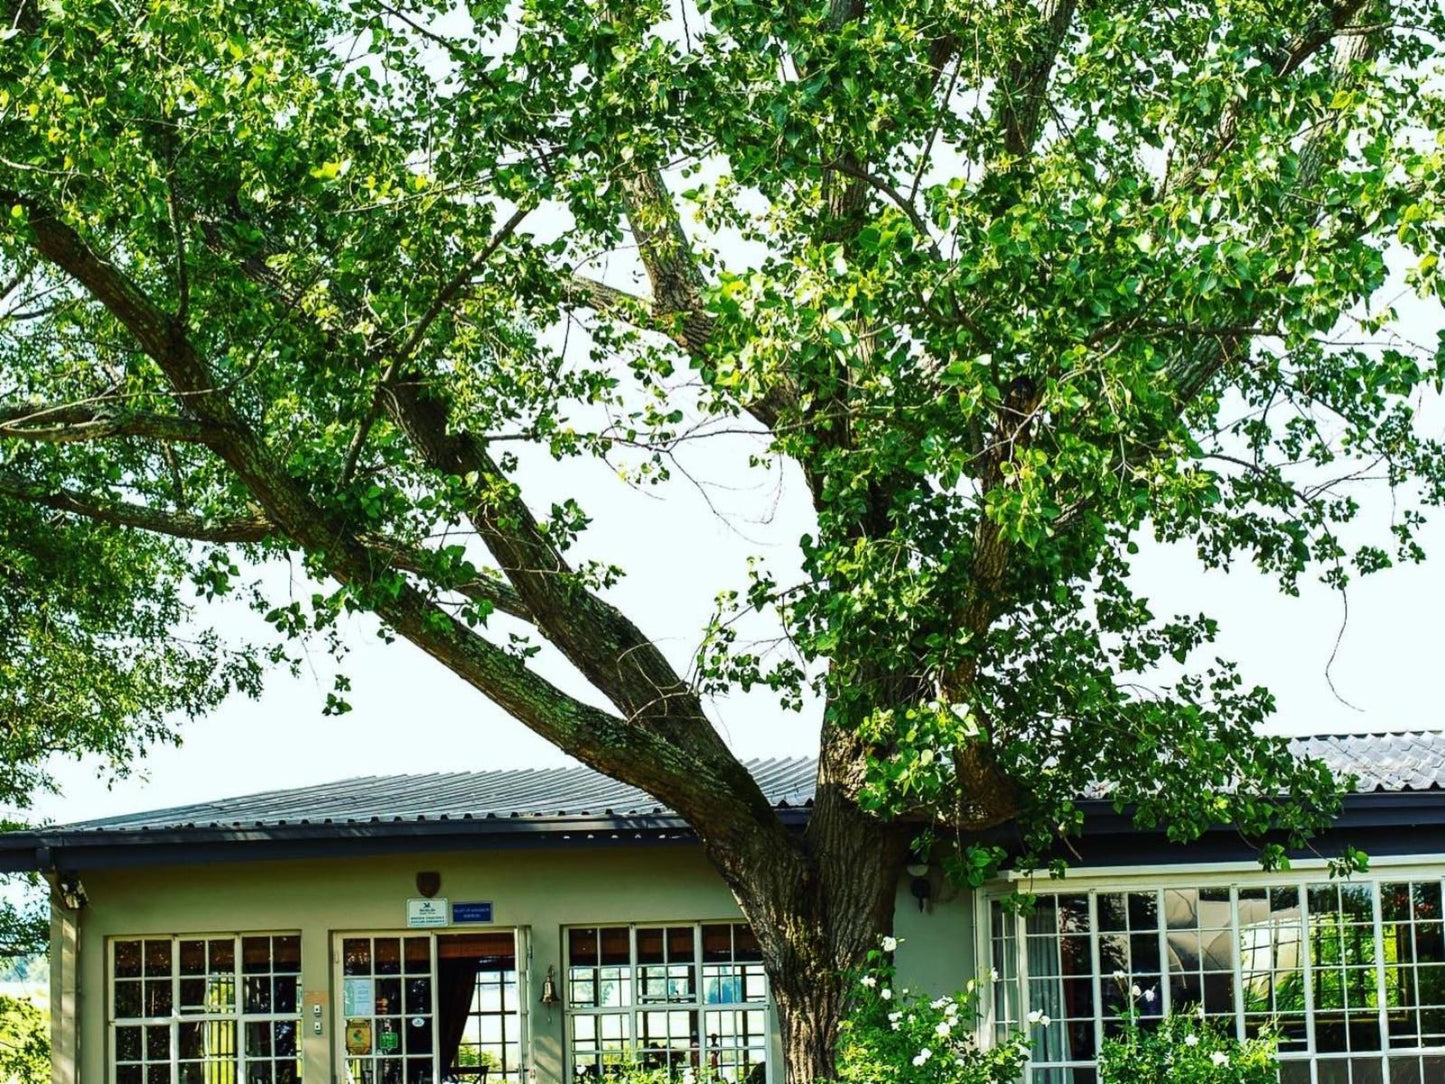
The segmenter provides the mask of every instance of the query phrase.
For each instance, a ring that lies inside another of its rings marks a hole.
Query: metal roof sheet
[[[326,784],[258,793],[194,804],[49,827],[45,833],[90,833],[156,831],[190,828],[235,828],[364,823],[518,819],[558,821],[582,818],[647,818],[673,815],[649,794],[584,767],[569,767],[360,777]],[[814,792],[815,760],[801,757],[750,760],[745,764],[775,808],[799,808],[811,802]]]
[[[562,821],[585,818],[641,818],[674,816],[650,795],[583,767],[572,767],[360,777],[326,784],[257,793],[196,804],[48,827],[45,833],[128,833],[182,829],[226,829],[308,825],[484,820]],[[1337,772],[1356,775],[1356,792],[1413,792],[1445,789],[1445,731],[1418,731],[1321,735],[1292,739],[1291,746],[1300,755],[1319,757]],[[750,760],[747,766],[775,807],[796,809],[810,804],[815,791],[815,760],[799,757]]]

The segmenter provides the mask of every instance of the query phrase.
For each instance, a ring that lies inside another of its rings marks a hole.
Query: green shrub
[[[838,1077],[841,1084],[1013,1084],[1020,1079],[1027,1054],[1027,1042],[1019,1035],[984,1050],[975,1041],[978,1012],[978,984],[972,981],[958,994],[933,999],[897,986],[890,956],[898,941],[886,937],[882,949],[871,951],[859,976],[855,1008],[843,1023],[838,1050]]]
[[[1105,1040],[1099,1062],[1099,1084],[1277,1084],[1276,1042],[1271,1035],[1241,1043],[1195,1015],[1172,1015],[1145,1030],[1131,1016],[1121,1036]]]
[[[0,995],[0,1080],[12,1084],[46,1084],[50,1077],[50,1051],[45,1014],[30,1001]]]

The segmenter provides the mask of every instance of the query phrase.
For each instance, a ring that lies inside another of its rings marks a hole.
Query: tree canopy
[[[1253,561],[1289,591],[1316,574],[1335,587],[1421,553],[1416,530],[1445,493],[1443,447],[1417,423],[1419,398],[1439,391],[1439,346],[1413,342],[1385,285],[1436,298],[1442,226],[1441,10],[1433,0],[692,2],[339,0],[8,0],[0,65],[0,412],[0,510],[29,543],[91,568],[120,546],[154,559],[114,586],[124,632],[158,688],[197,704],[195,661],[167,656],[175,590],[189,578],[212,597],[246,589],[241,564],[298,556],[323,587],[307,603],[259,600],[282,642],[366,609],[534,730],[585,762],[648,789],[687,817],[755,920],[797,883],[842,891],[821,849],[794,845],[706,715],[709,695],[763,685],[794,705],[811,689],[822,702],[821,824],[893,822],[957,833],[1016,822],[1030,862],[1079,829],[1078,797],[1100,791],[1184,841],[1219,823],[1301,839],[1337,809],[1336,780],[1257,731],[1274,703],[1210,653],[1211,616],[1155,614],[1128,577],[1140,537],[1191,542],[1205,567]],[[719,606],[694,658],[671,657],[609,599],[628,556],[588,551],[589,491],[540,506],[529,488],[528,456],[607,459],[632,484],[666,487],[681,445],[744,430],[750,469],[799,471],[816,515],[796,580],[760,562],[696,575]],[[1353,487],[1370,477],[1392,490],[1393,520],[1362,531]],[[567,661],[599,695],[583,702],[539,674],[538,651]],[[963,850],[959,873],[982,877],[998,855]],[[762,646],[738,631],[762,614],[777,640]],[[73,613],[77,636],[109,616]]]

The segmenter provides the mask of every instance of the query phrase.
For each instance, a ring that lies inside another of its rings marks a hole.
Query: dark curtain
[[[475,958],[440,958],[438,962],[438,991],[437,1006],[439,1026],[441,1064],[443,1075],[454,1075],[456,1071],[455,1063],[472,1006],[481,961]]]

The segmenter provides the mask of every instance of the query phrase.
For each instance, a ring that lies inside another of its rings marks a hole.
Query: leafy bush
[[[0,1080],[13,1084],[43,1084],[50,1079],[50,1051],[45,1013],[28,1001],[0,995]]]
[[[1132,1013],[1121,1036],[1105,1040],[1099,1062],[1099,1084],[1277,1084],[1276,1041],[1271,1035],[1241,1043],[1198,1016],[1180,1015],[1168,1016],[1149,1029],[1141,1028]]]
[[[978,984],[972,981],[958,994],[932,999],[896,985],[891,956],[898,940],[886,937],[881,948],[871,951],[858,978],[860,995],[853,1011],[843,1023],[838,1052],[838,1077],[841,1084],[877,1084],[882,1081],[899,1084],[1013,1084],[1020,1079],[1027,1055],[1027,1042],[1019,1035],[986,1050],[979,1047],[974,1038],[978,1016]]]

